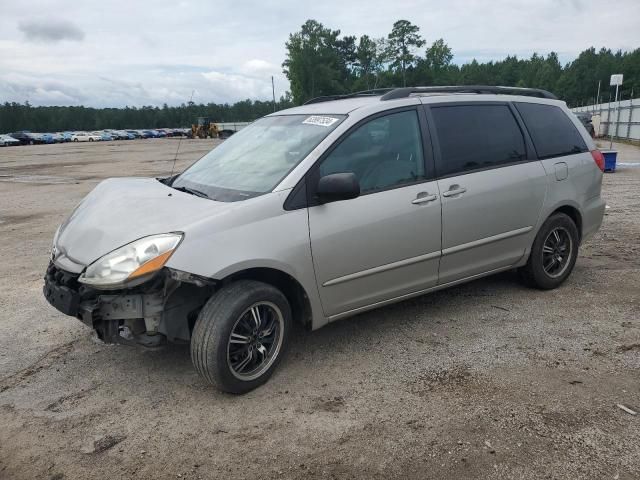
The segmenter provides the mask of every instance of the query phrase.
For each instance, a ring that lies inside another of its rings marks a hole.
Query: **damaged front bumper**
[[[165,269],[147,283],[133,288],[114,291],[105,291],[92,288],[78,282],[79,274],[67,272],[50,263],[45,274],[43,292],[45,297],[51,305],[64,314],[75,317],[95,330],[99,338],[107,343],[135,344],[147,347],[156,347],[167,341],[177,342],[189,340],[192,327],[198,312],[212,291],[213,282],[182,272],[177,272]]]

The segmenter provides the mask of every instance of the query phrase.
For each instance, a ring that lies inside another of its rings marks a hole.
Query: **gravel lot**
[[[640,419],[615,406],[620,403],[640,413],[640,167],[624,167],[604,177],[604,194],[610,206],[600,232],[583,246],[573,274],[562,288],[547,293],[523,288],[512,273],[498,275],[331,324],[316,332],[295,331],[290,353],[267,385],[242,397],[221,394],[204,383],[191,367],[188,346],[170,346],[160,352],[100,344],[86,326],[53,310],[40,292],[53,232],[73,206],[102,179],[113,176],[149,176],[169,173],[178,140],[159,140],[52,145],[0,149],[0,410],[0,479],[237,478],[545,478],[640,479]],[[177,165],[180,170],[212,147],[213,140],[183,140]],[[621,146],[621,162],[640,162],[640,148]]]

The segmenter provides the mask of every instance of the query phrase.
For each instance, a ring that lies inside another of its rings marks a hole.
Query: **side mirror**
[[[360,185],[354,173],[350,172],[346,173],[335,173],[324,176],[319,179],[317,189],[317,195],[319,200],[323,203],[327,203],[331,202],[356,198],[360,195]]]

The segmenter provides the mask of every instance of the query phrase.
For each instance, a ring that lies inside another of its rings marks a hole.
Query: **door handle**
[[[455,196],[466,192],[466,188],[462,187],[458,185],[451,185],[449,190],[446,191],[442,193],[442,196],[447,197]]]
[[[417,205],[434,201],[438,198],[435,194],[430,195],[426,192],[420,192],[417,196],[411,203]]]

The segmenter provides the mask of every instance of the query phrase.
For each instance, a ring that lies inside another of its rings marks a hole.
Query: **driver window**
[[[338,145],[321,164],[319,169],[322,176],[334,173],[352,172],[358,177],[362,194],[412,183],[425,179],[425,172],[420,129],[417,112],[414,110],[392,114],[372,120],[359,127]]]

